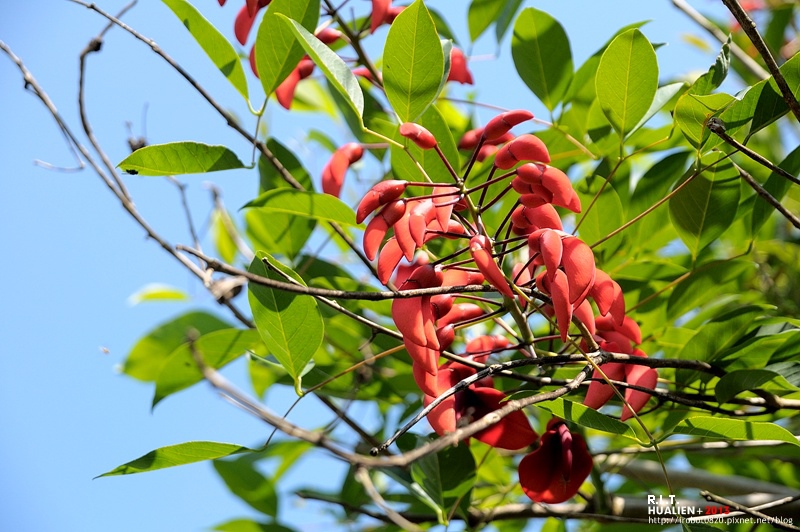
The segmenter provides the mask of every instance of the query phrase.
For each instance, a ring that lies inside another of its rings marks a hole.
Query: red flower
[[[378,28],[385,23],[388,16],[392,0],[372,0],[371,24],[370,33],[374,33]]]
[[[466,58],[463,52],[459,49],[452,46],[450,54],[450,61],[451,65],[447,80],[448,81],[455,81],[459,83],[473,85],[473,78],[471,73],[468,68]]]
[[[438,143],[432,133],[422,126],[412,122],[405,122],[400,126],[399,131],[400,135],[413,141],[421,149],[426,150],[434,148]]]
[[[538,448],[523,458],[519,465],[519,479],[521,487],[527,496],[535,502],[552,504],[564,502],[574,496],[592,470],[593,462],[584,439],[580,434],[572,434],[564,421],[554,418],[548,424],[547,430],[542,437]]]
[[[310,76],[313,71],[315,66],[312,60],[306,57],[300,60],[298,64],[275,90],[275,94],[278,101],[281,106],[288,110],[290,110],[297,84],[302,80]]]
[[[478,269],[483,275],[489,283],[493,286],[503,295],[510,298],[514,298],[514,293],[508,283],[502,271],[492,256],[492,245],[490,239],[483,235],[475,235],[470,241],[470,251]]]
[[[547,149],[544,143],[538,138],[530,134],[525,134],[517,137],[506,144],[498,150],[495,160],[495,167],[505,170],[511,168],[520,162],[531,161],[546,163],[550,163],[550,157]]]
[[[533,114],[526,110],[519,109],[502,113],[489,121],[484,128],[483,132],[483,136],[487,142],[496,142],[501,140],[509,132],[511,128],[520,123],[534,118]]]
[[[358,143],[347,143],[335,151],[329,161],[323,169],[322,176],[322,188],[324,193],[334,196],[338,198],[341,190],[346,172],[351,165],[363,157],[363,148]]]
[[[506,394],[494,388],[491,379],[486,378],[448,398],[435,408],[428,415],[429,422],[438,435],[443,435],[471,422],[477,420],[501,407]],[[502,419],[497,423],[477,433],[473,437],[493,447],[512,450],[521,449],[530,445],[536,440],[537,435],[522,411],[516,411]],[[437,379],[438,386],[437,395],[445,391],[476,372],[473,368],[454,362],[447,362],[439,368]],[[436,396],[426,395],[424,401],[426,406],[430,404]]]

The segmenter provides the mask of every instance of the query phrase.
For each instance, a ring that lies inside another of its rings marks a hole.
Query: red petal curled
[[[610,317],[601,316],[596,320],[599,333],[597,334],[603,335],[605,331],[612,331],[617,333],[628,339],[635,344],[641,344],[642,340],[641,331],[639,325],[632,318],[625,316],[620,326]]]
[[[595,276],[595,263],[593,253],[590,247],[576,237],[569,236],[564,238],[562,242],[563,246],[562,264],[568,278],[569,286],[570,302],[575,305],[579,305],[587,295],[594,282]]]
[[[425,237],[428,224],[434,220],[436,216],[436,210],[432,199],[424,199],[415,203],[409,212],[409,218],[408,225],[411,236],[414,242],[417,247],[422,247],[425,242]]]
[[[530,134],[524,134],[514,139],[499,149],[495,158],[495,166],[501,169],[510,169],[518,163],[524,161],[534,161],[548,163],[550,162],[550,156],[544,143],[538,138]]]
[[[374,33],[386,20],[392,0],[372,0],[371,26],[370,33]]]
[[[556,315],[558,327],[562,341],[566,341],[572,317],[573,307],[569,299],[569,286],[567,276],[561,269],[555,270],[555,274],[550,282],[549,288],[553,306]],[[537,278],[537,287],[539,282]]]
[[[627,383],[654,390],[656,387],[658,377],[657,372],[654,368],[638,365],[627,364],[625,368],[625,379]],[[638,413],[651,397],[648,393],[628,388],[625,392],[624,396],[631,408],[626,405],[623,409],[621,417],[621,421],[625,421],[633,416],[631,409]]]
[[[326,27],[322,29],[315,32],[315,36],[322,42],[327,45],[331,45],[341,38],[342,33],[335,29],[330,27]]]
[[[234,31],[236,39],[241,45],[245,45],[250,31],[254,22],[256,13],[255,2],[253,2],[254,9],[250,13],[249,5],[243,6],[238,12],[234,22]]]
[[[580,200],[575,191],[567,175],[559,169],[546,165],[542,165],[544,169],[541,176],[541,185],[551,193],[552,197],[551,203],[566,208],[577,213],[581,212],[581,207]]]
[[[484,276],[479,272],[472,271],[455,268],[444,270],[443,275],[443,286],[464,286],[482,284],[484,281]]]
[[[414,367],[418,367],[422,370],[432,375],[437,375],[438,365],[439,351],[432,348],[417,344],[409,339],[404,338],[404,344],[414,364]]]
[[[521,411],[515,411],[488,428],[476,433],[473,437],[491,446],[504,449],[515,450],[524,448],[532,444],[537,438],[536,432],[532,429],[526,415]],[[505,392],[489,387],[471,387],[459,393],[464,394],[463,403],[472,413],[472,420],[475,421],[502,407],[501,403],[506,396]]]
[[[622,325],[625,317],[625,305],[624,296],[620,287],[609,275],[601,270],[596,269],[594,282],[589,294],[596,302],[601,315],[611,315],[617,325]]]
[[[403,257],[403,253],[399,246],[395,237],[390,237],[381,250],[378,256],[377,271],[380,282],[387,285],[395,269]]]
[[[455,300],[455,296],[447,294],[437,295],[431,296],[431,304],[435,319],[438,320],[450,312],[454,305]]]
[[[442,327],[464,321],[475,319],[483,315],[484,314],[484,310],[476,304],[470,303],[459,303],[452,305],[451,309],[446,314],[441,317],[437,323],[441,327]]]
[[[386,180],[378,183],[370,189],[358,205],[356,212],[356,223],[362,223],[366,217],[374,211],[380,206],[393,201],[400,197],[406,189],[408,182],[400,180]]]
[[[500,137],[509,132],[512,127],[522,122],[532,119],[535,116],[527,110],[518,109],[502,113],[489,121],[484,128],[485,141],[492,141]]]
[[[323,192],[338,198],[340,194],[346,172],[350,165],[348,158],[345,154],[337,150],[323,169],[321,179]]]
[[[436,206],[436,218],[444,231],[446,229],[450,220],[452,212],[456,204],[461,199],[461,193],[456,187],[442,187],[436,195],[431,199]]]
[[[564,229],[561,220],[555,208],[548,204],[544,204],[536,207],[529,207],[522,205],[518,206],[512,213],[512,225],[523,227],[530,227],[535,230],[545,228],[560,230]]]
[[[391,227],[401,219],[405,212],[406,208],[406,203],[400,199],[386,205],[370,222],[365,229],[363,237],[363,245],[365,254],[369,260],[373,260],[377,254],[378,249],[389,227]]]
[[[519,478],[522,489],[529,498],[536,502],[552,504],[560,503],[572,498],[589,475],[593,466],[593,462],[585,441],[580,434],[570,434],[568,439],[565,432],[558,424],[548,429],[542,437],[540,447],[523,458],[519,465]],[[571,457],[570,463],[566,463],[565,457]]]
[[[502,294],[507,297],[514,297],[514,294],[498,265],[495,261],[492,255],[492,246],[490,241],[485,235],[476,235],[470,241],[470,251],[478,269],[491,284]]]
[[[483,134],[483,128],[476,128],[466,132],[459,141],[458,145],[458,149],[465,150],[470,150],[474,149],[477,145],[480,139]]]
[[[466,58],[463,52],[459,49],[452,46],[450,54],[450,70],[448,76],[447,81],[454,81],[459,83],[473,85],[473,78],[471,73],[468,68]]]
[[[426,150],[434,148],[438,143],[432,133],[422,126],[418,124],[410,122],[405,122],[400,126],[399,131],[400,135],[413,141],[421,149]]]
[[[589,385],[583,404],[591,408],[598,409],[602,407],[614,394],[613,389],[603,379],[599,372],[595,370],[592,376],[592,380]],[[600,366],[604,374],[612,381],[625,381],[625,365],[618,363],[607,363]]]
[[[496,352],[499,352],[507,348],[511,344],[506,337],[497,335],[485,335],[474,339],[468,343],[465,348],[465,353],[477,361],[482,362],[490,355]]]

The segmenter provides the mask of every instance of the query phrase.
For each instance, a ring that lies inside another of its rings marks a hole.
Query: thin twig
[[[793,214],[787,209],[773,196],[764,188],[746,171],[737,165],[736,168],[741,176],[756,193],[789,221],[795,228],[800,229],[800,219]]]
[[[798,121],[800,121],[800,105],[794,95],[769,49],[758,31],[755,23],[741,6],[737,0],[722,0],[722,2],[731,12],[764,61],[766,65],[781,93],[785,102]]]
[[[406,519],[387,504],[374,485],[370,477],[367,469],[363,467],[358,467],[354,474],[355,479],[362,484],[366,492],[373,502],[385,512],[387,517],[395,524],[404,530],[415,532],[423,532],[423,529]]]
[[[777,529],[785,530],[798,531],[800,528],[781,520],[763,513],[753,508],[749,508],[736,502],[712,493],[708,491],[701,491],[701,496],[710,501],[726,505],[744,514],[752,516],[767,522]]]
[[[692,7],[684,0],[672,0],[673,4],[714,37],[721,44],[725,44],[728,40],[728,35],[719,28],[713,23]],[[754,60],[735,43],[731,42],[730,45],[731,52],[753,75],[762,80],[769,77],[769,73]]]

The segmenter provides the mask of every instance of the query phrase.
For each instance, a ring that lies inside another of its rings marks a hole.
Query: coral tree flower
[[[538,448],[523,458],[519,465],[519,479],[521,487],[527,496],[535,502],[553,504],[563,502],[573,497],[589,475],[593,466],[593,462],[584,439],[580,434],[571,433],[564,420],[554,418],[548,423],[547,431],[543,434]]]
[[[491,378],[486,378],[449,397],[428,414],[428,421],[437,433],[443,435],[471,422],[477,420],[501,407],[506,394],[494,388]],[[475,434],[474,438],[494,447],[511,450],[522,449],[532,444],[538,437],[522,411],[516,411],[505,417],[495,424]],[[437,395],[456,385],[460,381],[475,374],[475,369],[456,362],[447,362],[439,368],[437,376],[437,394],[426,394],[424,401],[426,406],[432,403]]]
[[[350,166],[362,158],[363,154],[363,149],[361,145],[357,143],[347,143],[335,151],[323,170],[322,175],[322,188],[324,193],[339,197],[344,180],[345,175]]]
[[[596,332],[595,336],[601,348],[608,351],[642,357],[647,357],[641,349],[634,348],[631,344],[641,343],[641,333],[635,321],[625,315],[621,323],[617,323],[614,317],[610,315],[606,317],[599,317],[595,320]],[[610,362],[600,366],[604,374],[611,380],[619,381],[649,389],[655,389],[658,377],[656,369],[640,365]],[[592,408],[598,409],[614,396],[614,391],[603,379],[599,372],[595,370],[585,398],[583,404]],[[649,400],[650,395],[642,391],[627,388],[624,392],[625,401],[631,406],[625,405],[620,420],[625,421],[633,416],[633,412],[638,412]]]
[[[447,81],[454,81],[463,84],[473,85],[473,77],[467,65],[467,60],[462,50],[452,46],[450,54],[450,62],[451,66],[448,76]]]

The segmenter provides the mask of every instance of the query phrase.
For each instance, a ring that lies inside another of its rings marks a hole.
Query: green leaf
[[[213,466],[233,494],[258,511],[275,518],[278,511],[278,496],[272,481],[259,472],[254,466],[253,455],[247,455],[233,460],[213,460]]]
[[[689,277],[678,284],[670,295],[667,306],[667,318],[674,319],[681,316],[696,307],[714,300],[724,290],[726,285],[745,273],[752,270],[754,265],[751,261],[737,260],[720,260],[705,264],[692,273]]]
[[[256,349],[261,343],[258,333],[252,329],[239,329],[231,328],[214,331],[200,336],[194,343],[195,350],[200,355],[207,366],[214,368],[220,368],[234,360],[246,352]],[[195,360],[188,341],[175,349],[170,355],[161,368],[156,381],[156,387],[152,405],[154,407],[161,401],[168,396],[191,386],[203,380],[203,376]]]
[[[238,252],[238,248],[234,238],[238,233],[234,223],[227,211],[223,209],[214,208],[211,218],[211,228],[215,246],[220,257],[226,263],[233,263]]]
[[[522,0],[507,0],[504,2],[504,8],[496,22],[495,27],[495,35],[497,43],[500,44],[503,38],[514,21],[516,13],[517,13],[522,3]]]
[[[257,208],[264,211],[282,213],[294,216],[327,221],[348,225],[356,225],[354,211],[340,200],[330,195],[286,188],[267,191],[248,203],[242,208]]]
[[[581,217],[582,221],[578,230],[581,239],[591,245],[603,238],[612,231],[618,229],[624,222],[624,212],[620,198],[613,186],[607,183],[598,196],[597,193],[605,180],[601,178],[593,178],[590,186],[587,182],[581,183],[577,190],[583,209],[586,214]],[[616,250],[623,236],[620,234],[603,243],[600,247],[601,249]],[[587,211],[586,209],[594,201],[592,209]]]
[[[477,40],[496,20],[503,10],[507,0],[473,0],[469,6],[467,15],[470,38],[473,42]]]
[[[657,113],[676,95],[684,88],[684,83],[678,82],[663,86],[658,88],[650,107],[642,118],[631,130],[625,137],[629,137],[643,126]]]
[[[160,176],[205,173],[215,171],[244,168],[244,165],[231,150],[223,146],[205,144],[189,141],[184,141],[143,147],[132,153],[117,165],[122,170],[128,173],[152,176]]]
[[[545,12],[526,7],[519,15],[514,26],[512,41],[512,55],[518,74],[523,81],[551,112],[562,101],[573,76],[573,65],[569,40],[565,31],[558,21]]]
[[[800,446],[797,438],[785,429],[773,423],[765,422],[755,422],[717,417],[694,417],[681,421],[675,428],[673,433],[692,435],[708,439],[723,440],[768,441],[781,441]]]
[[[249,97],[247,83],[241,60],[235,49],[225,37],[186,0],[161,0],[175,13],[216,66],[235,88],[247,101]]]
[[[176,348],[185,343],[190,330],[194,329],[202,335],[213,331],[231,327],[230,324],[209,313],[200,311],[192,311],[159,325],[141,338],[131,350],[123,366],[123,372],[130,376],[143,381],[155,381],[166,359]]]
[[[285,18],[292,19],[298,26],[314,32],[319,16],[320,6],[319,0],[274,0],[270,4],[259,26],[255,46],[255,54],[256,66],[265,94],[271,95],[297,65],[304,55],[304,48],[295,38],[295,33],[285,22]]]
[[[350,69],[339,56],[310,33],[307,28],[297,22],[286,17],[281,17],[283,23],[294,36],[301,47],[323,72],[327,80],[344,98],[360,121],[363,121],[364,103],[364,96],[356,78],[352,73]]]
[[[653,102],[658,86],[658,67],[656,55],[652,45],[638,29],[632,29],[616,37],[603,53],[599,64],[595,82],[598,99],[602,110],[617,133],[623,137],[634,128],[645,115]]]
[[[188,301],[189,297],[185,292],[177,288],[168,285],[153,283],[143,287],[128,298],[129,305],[136,305],[143,302],[158,301]]]
[[[720,86],[727,76],[730,65],[730,49],[731,39],[729,34],[727,41],[723,45],[714,65],[712,65],[708,71],[702,75],[693,83],[688,92],[699,95],[707,95]]]
[[[218,525],[213,528],[214,531],[221,532],[296,532],[295,530],[278,524],[270,523],[261,523],[253,520],[245,519],[234,519]]]
[[[754,390],[760,388],[767,383],[774,380],[785,389],[790,389],[793,387],[777,372],[765,369],[744,369],[730,372],[721,378],[716,385],[714,392],[716,400],[720,403],[725,403],[743,391]]]
[[[150,452],[134,460],[121,465],[110,471],[95,478],[110,476],[125,475],[146,472],[229,456],[235,454],[255,451],[241,445],[206,441],[193,441],[160,448]]]
[[[248,209],[245,214],[248,235],[253,242],[252,247],[257,250],[269,250],[274,254],[281,254],[293,259],[303,248],[316,226],[316,220],[304,217],[257,209]],[[307,190],[314,191],[311,177],[293,152],[271,137],[266,143],[267,147],[283,165],[284,169],[302,186]],[[260,192],[278,189],[292,189],[272,163],[262,156],[258,163],[260,179]]]
[[[626,424],[601,413],[594,409],[590,408],[578,403],[561,398],[556,398],[554,400],[538,404],[539,407],[550,412],[554,415],[561,418],[578,424],[584,427],[611,434],[622,436],[633,440],[640,441],[631,425]]]
[[[321,344],[324,336],[324,324],[315,300],[312,297],[273,289],[253,283],[249,283],[249,301],[256,326],[269,351],[281,364],[295,381],[296,388],[299,392],[301,375],[314,354]],[[305,284],[300,277],[265,253],[259,253],[247,270],[253,273],[286,283],[286,278],[272,269],[274,268],[282,271],[304,286]],[[269,270],[261,259],[266,259],[272,266]]]
[[[741,190],[738,171],[728,159],[714,164],[721,156],[713,152],[699,161],[699,167],[712,166],[694,178],[669,200],[670,217],[680,237],[694,257],[703,249],[720,236],[732,223],[736,216]]]
[[[444,70],[444,57],[438,35],[433,21],[423,1],[417,0],[398,15],[392,24],[387,36],[384,52],[384,66],[383,73],[385,92],[390,103],[402,122],[414,122],[437,97]]]
[[[694,146],[700,148],[706,144],[711,135],[706,126],[708,119],[719,114],[727,108],[734,100],[732,96],[722,93],[701,96],[690,93],[686,93],[679,98],[675,106],[674,117],[676,123],[687,140]]]

